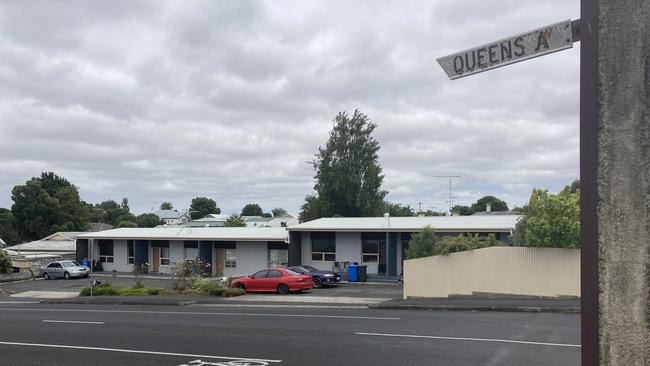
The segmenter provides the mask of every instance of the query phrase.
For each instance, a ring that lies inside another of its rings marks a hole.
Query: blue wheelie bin
[[[348,267],[348,281],[351,282],[358,282],[359,280],[359,267],[355,262],[354,264],[350,264]]]

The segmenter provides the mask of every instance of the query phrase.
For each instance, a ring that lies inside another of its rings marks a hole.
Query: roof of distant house
[[[443,232],[476,232],[509,231],[514,229],[515,225],[521,216],[517,215],[499,215],[497,216],[441,216],[419,217],[365,217],[343,218],[323,218],[288,227],[288,231],[380,231],[385,232],[420,231],[429,225],[435,230]]]
[[[16,245],[9,247],[12,251],[49,252],[76,252],[75,237],[85,232],[57,232],[39,240]]]
[[[521,215],[521,214],[515,211],[482,211],[472,214],[472,216],[494,216],[513,215]]]
[[[161,219],[178,219],[184,216],[187,216],[186,213],[177,211],[178,210],[158,210],[155,214]]]
[[[265,228],[231,227],[158,227],[156,228],[121,228],[105,231],[89,233],[85,233],[76,237],[79,239],[123,239],[146,240],[212,240],[235,241],[287,241],[288,237],[288,232],[283,228]]]

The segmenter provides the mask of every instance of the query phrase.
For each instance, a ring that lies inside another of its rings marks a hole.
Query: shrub
[[[406,252],[407,259],[412,259],[431,256],[434,255],[437,241],[435,230],[430,226],[426,226],[421,232],[413,234],[410,241],[409,246]]]
[[[199,289],[204,293],[211,296],[221,296],[224,290],[224,288],[219,283],[212,281],[207,280],[203,280],[200,285],[197,289]]]
[[[0,250],[0,273],[8,273],[12,272],[12,263],[11,258],[6,251],[2,250]]]
[[[118,295],[118,293],[117,289],[113,288],[112,286],[106,285],[101,285],[92,288],[92,295],[95,296],[111,296]],[[91,287],[86,287],[80,291],[79,297],[80,296],[90,296],[91,294]]]
[[[243,289],[237,288],[226,288],[228,289],[224,289],[222,295],[224,297],[232,297],[245,295],[246,293]]]
[[[105,285],[101,285],[92,288],[92,296],[139,296],[158,295],[162,290],[158,288],[151,288],[135,286],[131,287],[127,287],[118,285],[117,286]],[[79,296],[90,296],[91,292],[91,287],[86,287],[80,292]]]
[[[493,246],[500,245],[500,241],[496,239],[494,235],[480,236],[478,234],[472,235],[461,235],[455,236],[449,236],[445,237],[440,241],[435,250],[435,255],[446,255],[452,253],[477,249]]]
[[[188,287],[192,289],[202,289],[202,287],[208,283],[210,283],[210,280],[200,277],[191,277],[186,280],[186,282]]]

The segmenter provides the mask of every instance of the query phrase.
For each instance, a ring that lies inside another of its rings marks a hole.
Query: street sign
[[[439,58],[438,62],[452,80],[533,58],[573,47],[573,40],[571,20],[566,20],[497,41],[488,43],[463,51]]]

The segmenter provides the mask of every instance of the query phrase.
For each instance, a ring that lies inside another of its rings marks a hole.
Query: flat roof
[[[511,232],[522,215],[501,215],[499,216],[441,216],[419,217],[385,217],[323,218],[288,227],[288,231],[355,231],[408,232],[420,231],[429,225],[437,231],[444,232]]]
[[[285,228],[262,228],[240,227],[164,227],[162,228],[121,228],[97,232],[86,233],[77,235],[77,239],[114,239],[121,240],[125,239],[142,240],[195,240],[218,241],[288,241],[288,233]]]

